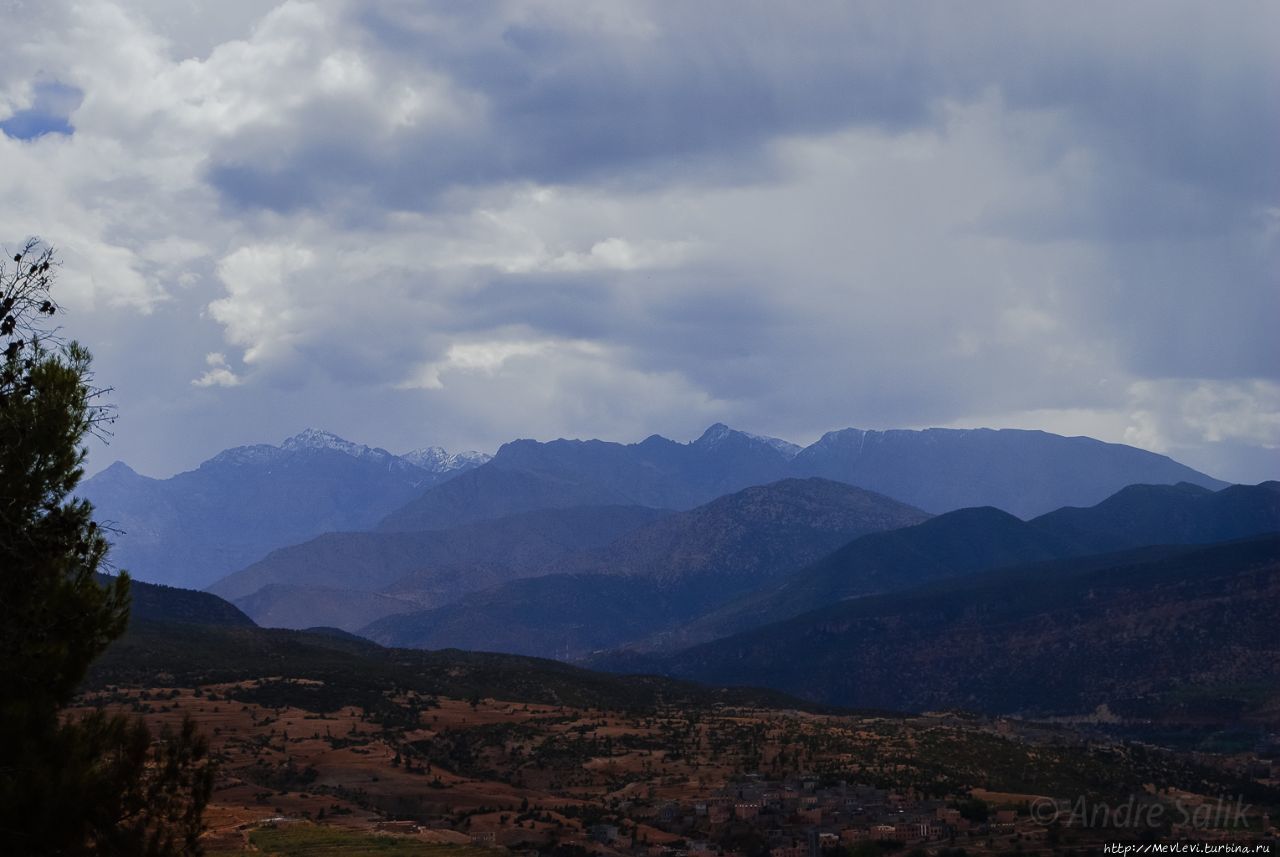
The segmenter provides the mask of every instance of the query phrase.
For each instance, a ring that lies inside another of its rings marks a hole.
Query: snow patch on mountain
[[[765,444],[775,449],[788,459],[794,458],[803,448],[799,445],[780,438],[758,435],[744,432],[749,438]]]
[[[441,473],[480,466],[490,460],[493,456],[477,451],[466,451],[451,453],[440,447],[435,446],[406,452],[401,458],[423,469],[436,473]]]
[[[254,444],[226,449],[201,464],[201,468],[217,465],[253,465],[267,463],[284,455],[284,451],[280,448],[269,444]]]
[[[764,436],[733,429],[722,423],[716,423],[711,426],[692,444],[704,448],[714,448],[729,439],[736,437],[745,438],[771,447],[788,459],[794,458],[803,448],[798,445],[779,438]]]
[[[293,452],[308,450],[323,450],[340,452],[358,458],[370,457],[389,458],[394,456],[385,450],[348,441],[330,432],[312,428],[308,428],[282,442],[280,449]]]

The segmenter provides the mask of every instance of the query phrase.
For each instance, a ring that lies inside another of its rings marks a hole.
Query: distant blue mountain
[[[462,481],[450,488],[430,491],[384,519],[378,528],[387,531],[435,530],[540,508],[613,505],[632,505],[685,510],[747,487],[773,482],[789,476],[791,452],[783,442],[735,431],[717,423],[692,443],[684,444],[654,435],[639,443],[627,445],[597,440],[557,440],[545,443],[524,439],[504,444],[488,464],[462,476]]]
[[[944,430],[869,432],[851,429],[830,433],[807,448],[715,424],[690,444],[655,436],[631,445],[594,440],[514,441],[503,446],[492,460],[477,454],[451,455],[437,448],[399,456],[310,429],[277,446],[257,445],[229,449],[193,470],[162,481],[143,477],[119,462],[83,484],[79,493],[96,504],[99,519],[121,529],[111,560],[144,580],[201,588],[282,548],[328,532],[368,530],[411,532],[442,530],[537,510],[613,506],[687,510],[742,489],[794,477],[819,477],[871,490],[934,514],[963,507],[990,505],[1024,518],[1066,506],[1090,506],[1132,483],[1167,484],[1183,482],[1217,490],[1225,484],[1163,456],[1122,445],[1032,431]]]
[[[682,444],[655,435],[639,443],[625,445],[596,440],[514,441],[501,447],[492,461],[429,491],[386,517],[378,528],[390,531],[433,530],[537,508],[616,504],[687,510],[730,492],[791,477],[819,477],[872,490],[936,515],[964,507],[993,506],[1024,519],[1065,506],[1092,506],[1131,483],[1170,484],[1185,482],[1215,490],[1227,484],[1163,456],[1133,447],[1081,437],[1064,437],[1040,431],[927,429],[879,432],[852,429],[830,432],[806,449],[715,424],[692,443]]]
[[[346,441],[327,432],[308,430],[277,445],[251,445],[226,450],[193,470],[165,479],[147,478],[118,462],[81,484],[76,493],[94,503],[97,520],[119,529],[108,559],[140,580],[199,589],[279,548],[329,531],[365,529],[430,486],[488,460],[477,452],[453,457],[436,448],[402,456]]]
[[[1065,437],[1037,430],[935,429],[919,430],[864,431],[853,428],[830,432],[795,456],[793,466],[799,475],[816,475],[874,490],[936,514],[967,507],[993,506],[1025,519],[1066,506],[1092,506],[1128,485],[1189,483],[1215,490],[1228,485],[1159,454],[1121,444],[1107,443],[1086,437]]]

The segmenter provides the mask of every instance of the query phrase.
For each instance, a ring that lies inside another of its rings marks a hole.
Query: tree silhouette
[[[156,741],[142,721],[101,713],[75,718],[64,712],[93,659],[126,629],[129,607],[129,579],[125,573],[102,582],[98,576],[110,546],[87,501],[71,496],[83,473],[86,436],[105,433],[114,413],[99,401],[105,391],[94,387],[90,353],[75,342],[64,342],[49,322],[59,309],[50,294],[58,267],[52,248],[31,239],[11,260],[0,261],[0,854],[122,854],[156,856],[198,853],[203,810],[213,786],[206,742],[187,721],[179,731],[163,730]]]

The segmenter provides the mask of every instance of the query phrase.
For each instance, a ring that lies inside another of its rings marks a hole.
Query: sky
[[[91,447],[90,472],[121,458],[148,475],[168,476],[235,444],[278,441],[311,425],[397,452],[430,445],[490,451],[513,437],[694,438],[713,421],[806,444],[833,428],[1018,427],[1087,435],[1162,452],[1221,478],[1254,483],[1280,473],[1280,3],[837,3],[367,2],[200,0],[17,0],[6,17],[19,27],[0,56],[0,248],[37,234],[58,249],[62,334],[87,344],[119,414],[110,446]]]

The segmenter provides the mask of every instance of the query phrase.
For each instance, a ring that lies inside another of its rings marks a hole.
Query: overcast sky
[[[807,443],[829,429],[947,426],[1032,427],[1142,445],[1229,480],[1280,478],[1280,3],[901,3],[287,2],[273,7],[261,0],[10,2],[6,47],[0,54],[0,243],[11,248],[34,232],[59,248],[64,332],[89,344],[120,413],[112,446],[93,450],[91,471],[120,457],[148,475],[169,475],[240,442],[276,442],[310,425],[398,452],[427,445],[488,450],[513,437],[693,438],[711,421]]]

